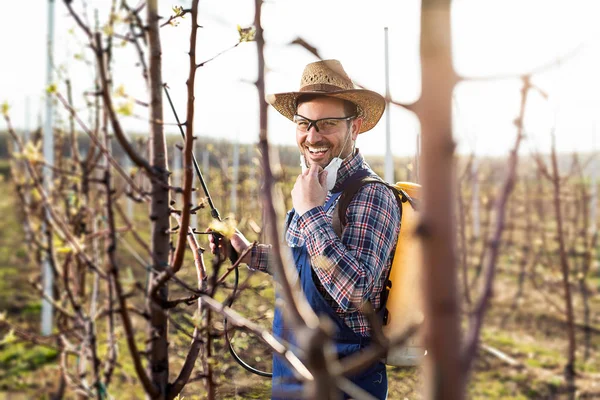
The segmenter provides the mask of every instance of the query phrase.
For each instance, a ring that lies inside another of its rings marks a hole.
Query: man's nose
[[[310,143],[315,143],[319,142],[322,136],[317,130],[317,129],[316,125],[312,125],[308,131],[306,132],[307,136],[306,140]]]

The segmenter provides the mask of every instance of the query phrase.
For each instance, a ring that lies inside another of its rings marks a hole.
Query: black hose
[[[236,361],[240,365],[245,369],[250,372],[263,377],[272,377],[272,373],[264,371],[258,369],[253,367],[241,359],[241,357],[237,354],[232,345],[229,335],[227,318],[224,318],[224,325],[225,337],[228,348],[231,355]],[[227,305],[228,307],[232,306],[237,290],[239,282],[239,271],[236,266],[234,273],[234,283],[233,292]]]

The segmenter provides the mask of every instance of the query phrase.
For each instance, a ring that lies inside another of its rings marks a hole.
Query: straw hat
[[[266,95],[266,101],[285,117],[291,120],[296,112],[298,98],[302,95],[320,95],[342,99],[354,103],[358,108],[358,116],[364,119],[359,133],[365,132],[371,129],[377,124],[385,109],[385,99],[378,93],[364,89],[356,89],[353,83],[344,70],[340,62],[336,60],[325,60],[312,63],[306,66],[302,75],[299,91]]]

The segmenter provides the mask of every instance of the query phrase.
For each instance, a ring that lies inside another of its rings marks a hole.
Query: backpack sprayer
[[[382,297],[382,305],[385,309],[383,331],[386,336],[390,338],[403,333],[412,325],[421,323],[424,318],[420,286],[421,276],[421,257],[420,243],[415,234],[419,221],[419,213],[418,202],[420,198],[420,185],[410,182],[398,182],[394,184],[389,184],[379,179],[367,176],[357,178],[350,176],[351,182],[343,191],[334,211],[332,223],[334,231],[338,237],[342,237],[343,228],[347,222],[345,217],[347,209],[352,199],[365,184],[381,184],[392,190],[400,208],[401,223],[395,251]],[[417,334],[410,337],[403,345],[390,348],[384,360],[387,365],[396,366],[415,366],[420,364],[427,352],[422,342],[421,336]]]
[[[231,355],[241,366],[250,372],[265,377],[271,377],[272,373],[256,369],[243,361],[233,348],[229,336],[227,326],[227,318],[224,318],[224,324],[225,338]],[[214,205],[207,186],[194,154],[192,153],[192,159],[195,170],[207,199],[211,212],[211,217],[219,221],[222,221],[219,211]],[[184,140],[186,139],[186,134],[183,129],[168,91],[168,87],[165,83],[163,87],[170,106],[174,115],[181,134]],[[227,305],[229,308],[232,305],[239,285],[239,271],[237,267],[234,270],[234,279],[233,292]],[[238,254],[230,244],[228,250],[229,257],[232,263],[236,262],[238,258]],[[221,234],[214,232],[209,232],[213,236],[217,244],[223,239]]]
[[[386,304],[388,312],[388,318],[383,328],[385,334],[389,337],[405,331],[411,324],[420,323],[424,320],[424,317],[420,286],[421,276],[421,249],[419,240],[415,234],[419,221],[419,211],[417,203],[420,198],[420,185],[410,182],[397,182],[393,187],[401,193],[402,220],[392,264],[389,275],[390,289]],[[413,335],[402,345],[389,350],[385,360],[386,365],[399,366],[418,366],[427,353],[420,335]]]

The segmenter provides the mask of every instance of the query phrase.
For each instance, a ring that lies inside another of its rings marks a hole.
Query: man
[[[270,95],[266,99],[276,110],[296,124],[296,140],[300,152],[303,171],[298,177],[291,193],[294,209],[288,213],[285,235],[286,243],[292,250],[303,290],[315,313],[328,315],[337,329],[334,339],[340,357],[344,357],[369,345],[371,329],[366,317],[361,311],[361,305],[369,300],[375,310],[383,310],[382,298],[400,225],[400,214],[395,196],[386,186],[378,184],[363,185],[348,205],[341,234],[336,233],[332,221],[336,218],[339,194],[355,175],[375,175],[354,145],[358,135],[375,127],[384,110],[386,101],[378,93],[356,88],[337,60],[328,60],[310,64],[303,70],[300,91]],[[381,400],[387,397],[387,377],[384,363],[378,362],[350,380]],[[275,355],[273,363],[273,396],[301,388],[286,363]],[[244,261],[253,269],[268,271],[270,245],[261,244],[254,248]],[[277,308],[273,328],[276,335],[294,343],[293,333],[284,326],[280,312]],[[239,232],[230,241],[239,254],[250,244]]]

